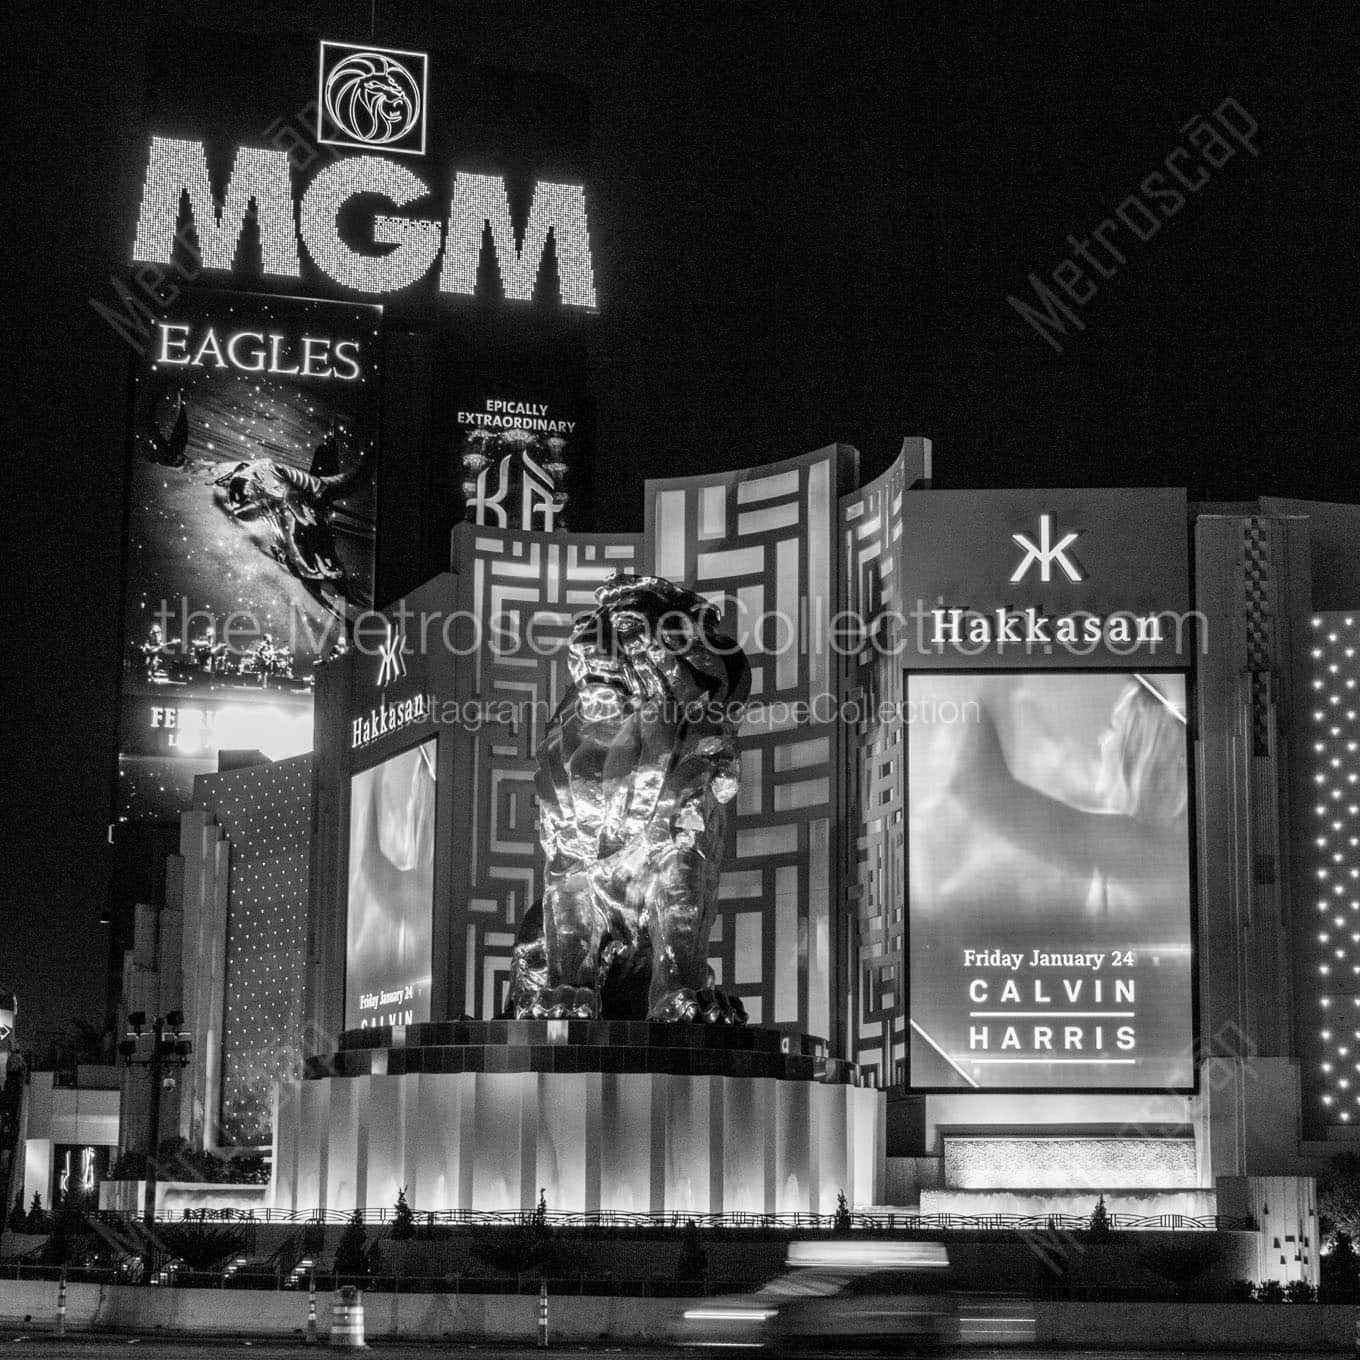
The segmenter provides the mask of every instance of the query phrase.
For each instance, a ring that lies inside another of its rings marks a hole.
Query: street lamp
[[[183,1011],[171,1010],[163,1017],[156,1015],[148,1027],[146,1012],[129,1012],[127,1037],[117,1046],[126,1067],[138,1066],[149,1069],[150,1089],[149,1149],[147,1159],[143,1218],[147,1226],[153,1227],[155,1219],[157,1176],[156,1158],[160,1139],[160,1113],[164,1068],[182,1068],[188,1064],[192,1050],[191,1035],[185,1028]],[[144,1051],[143,1039],[151,1041]]]

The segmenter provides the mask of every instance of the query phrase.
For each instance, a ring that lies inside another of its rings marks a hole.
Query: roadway
[[[43,1333],[8,1332],[0,1335],[0,1360],[29,1356],[52,1360],[172,1360],[290,1360],[335,1353],[323,1346],[310,1349],[297,1342],[279,1344],[194,1336],[176,1340],[133,1336],[83,1335],[59,1339]],[[719,1353],[699,1348],[647,1347],[554,1346],[540,1353],[531,1345],[512,1347],[444,1342],[392,1344],[373,1343],[365,1353],[374,1360],[386,1355],[412,1357],[424,1352],[447,1356],[469,1356],[481,1360],[524,1360],[531,1354],[589,1357],[625,1356],[629,1360],[699,1360]],[[1243,1352],[1167,1351],[1090,1351],[1013,1348],[990,1350],[973,1348],[931,1352],[939,1360],[953,1356],[961,1360],[1042,1360],[1060,1356],[1065,1360],[1171,1360],[1179,1355],[1201,1360],[1242,1360]],[[1252,1351],[1253,1360],[1332,1360],[1343,1352]],[[837,1360],[858,1352],[809,1350],[799,1350],[799,1360]]]

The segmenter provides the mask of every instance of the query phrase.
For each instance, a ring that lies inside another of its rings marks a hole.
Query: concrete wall
[[[1344,1305],[1078,1304],[1039,1301],[1033,1305],[1038,1345],[1062,1347],[1212,1348],[1219,1351],[1288,1350],[1350,1350],[1358,1311]],[[68,1285],[67,1324],[72,1331],[192,1332],[255,1336],[299,1336],[306,1327],[306,1291],[244,1291]],[[451,1336],[527,1342],[535,1336],[537,1299],[534,1295],[368,1295],[364,1296],[367,1338]],[[554,1342],[657,1340],[691,1300],[556,1296],[550,1299],[550,1329]],[[56,1283],[6,1281],[0,1291],[0,1324],[47,1329],[55,1317]],[[318,1294],[319,1331],[329,1331],[331,1294]]]
[[[1210,1348],[1221,1352],[1350,1350],[1354,1344],[1357,1310],[1350,1306],[1289,1305],[1054,1303],[1036,1302],[1036,1343],[1053,1347],[1177,1349],[1182,1348]]]
[[[153,1288],[70,1284],[67,1295],[67,1328],[73,1331],[218,1333],[252,1337],[301,1335],[306,1328],[307,1292]],[[364,1296],[366,1337],[462,1337],[531,1342],[536,1336],[538,1297],[533,1295],[368,1294]],[[685,1300],[558,1296],[550,1299],[550,1329],[557,1342],[590,1342],[606,1336],[613,1340],[656,1340],[668,1322],[689,1304]],[[6,1280],[0,1290],[0,1324],[50,1328],[55,1318],[57,1283]],[[331,1293],[317,1293],[319,1330],[324,1335],[330,1328]]]

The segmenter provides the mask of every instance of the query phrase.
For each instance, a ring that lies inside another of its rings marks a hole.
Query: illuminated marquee
[[[409,167],[375,154],[358,155],[327,164],[302,191],[295,208],[290,159],[287,151],[240,147],[221,194],[213,190],[204,142],[153,135],[133,251],[133,261],[172,265],[183,202],[189,204],[185,230],[191,230],[205,270],[233,272],[246,220],[254,220],[259,235],[262,273],[280,278],[301,278],[300,241],[314,265],[334,283],[364,294],[392,294],[420,282],[436,268],[440,295],[474,295],[484,236],[488,232],[505,297],[512,301],[532,301],[550,237],[553,243],[562,304],[594,309],[596,300],[583,186],[537,182],[523,232],[517,240],[503,177],[456,172],[445,220],[374,213],[370,226],[374,254],[356,248],[342,237],[338,219],[355,197],[372,194],[400,210],[433,194],[430,185]]]

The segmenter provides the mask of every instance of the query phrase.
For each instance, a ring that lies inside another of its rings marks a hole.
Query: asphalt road
[[[176,1341],[113,1336],[53,1338],[49,1335],[10,1333],[0,1336],[0,1358],[31,1356],[47,1360],[196,1360],[301,1360],[304,1356],[333,1354],[326,1347],[306,1348],[301,1343],[275,1344],[191,1337]],[[994,1350],[973,1349],[933,1352],[937,1360],[949,1359],[1043,1360],[1051,1356],[1071,1360],[1172,1360],[1180,1355],[1200,1360],[1242,1360],[1242,1352],[1166,1351],[1062,1351],[1025,1348]],[[513,1348],[432,1342],[427,1344],[372,1345],[366,1353],[369,1357],[434,1355],[475,1357],[479,1360],[522,1360],[541,1353],[531,1346]],[[555,1346],[540,1354],[577,1357],[625,1356],[629,1360],[698,1360],[720,1354],[710,1349],[674,1348]],[[1251,1353],[1253,1360],[1333,1360],[1336,1355],[1350,1352],[1313,1353],[1272,1351]],[[853,1351],[799,1351],[799,1360],[839,1360]]]

